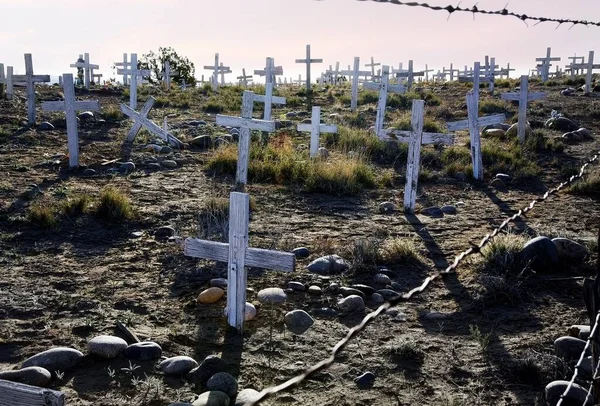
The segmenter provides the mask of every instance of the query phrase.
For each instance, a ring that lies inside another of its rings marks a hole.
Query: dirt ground
[[[199,361],[214,353],[226,360],[241,388],[261,389],[283,382],[326,357],[336,343],[364,316],[336,314],[338,296],[326,288],[333,282],[347,286],[357,283],[371,284],[377,266],[325,278],[308,272],[305,265],[322,254],[346,255],[353,243],[383,234],[415,240],[426,262],[425,266],[387,265],[406,292],[435,270],[445,268],[457,254],[479,240],[511,214],[565,179],[564,168],[578,166],[600,149],[600,138],[566,146],[563,152],[537,152],[534,158],[542,173],[534,179],[516,180],[502,190],[488,186],[494,174],[487,173],[485,182],[465,181],[442,175],[419,184],[418,207],[463,203],[457,214],[436,218],[401,213],[379,214],[378,205],[387,200],[402,206],[404,183],[367,190],[353,197],[304,192],[293,187],[249,182],[247,189],[253,200],[249,242],[252,247],[286,249],[305,246],[312,252],[308,259],[299,259],[293,274],[253,269],[248,270],[249,300],[258,306],[258,314],[241,336],[229,331],[223,313],[225,301],[212,305],[196,304],[196,297],[212,277],[226,277],[225,265],[185,257],[179,243],[156,241],[154,230],[170,224],[182,238],[197,236],[199,210],[208,197],[227,197],[234,187],[232,178],[206,172],[205,165],[213,151],[193,148],[157,156],[142,149],[144,135],[139,136],[130,158],[139,169],[126,176],[109,172],[119,164],[102,164],[121,157],[121,146],[132,123],[128,120],[80,123],[81,163],[98,172],[89,178],[68,169],[66,160],[57,161],[55,155],[67,153],[65,128],[43,131],[21,127],[27,106],[21,101],[0,101],[0,295],[0,370],[15,369],[28,356],[56,346],[69,346],[86,352],[86,341],[99,334],[122,335],[115,327],[117,319],[127,324],[141,339],[159,342],[165,356],[188,355]],[[520,300],[491,300],[483,295],[475,274],[477,255],[459,267],[457,273],[432,284],[427,291],[375,320],[340,356],[335,364],[297,387],[264,402],[265,405],[542,405],[544,386],[553,379],[569,377],[572,371],[555,359],[552,344],[571,324],[587,323],[581,279],[565,277],[593,276],[597,256],[595,252],[584,265],[565,265],[552,273],[530,275],[522,287]],[[50,386],[67,394],[67,405],[161,405],[194,399],[194,389],[181,378],[163,377],[150,361],[131,373],[124,358],[105,362],[89,357]],[[511,232],[531,235],[566,236],[590,245],[598,231],[600,212],[599,197],[561,193],[536,207],[526,218],[511,225]],[[96,196],[108,184],[125,191],[136,211],[133,220],[117,223],[101,220],[90,214],[64,218],[50,230],[29,222],[28,211],[36,201],[51,204],[81,193]],[[560,96],[561,86],[543,88],[550,97],[531,106],[531,119],[543,121],[554,108],[576,120],[597,135],[600,131],[600,101],[596,97]],[[159,124],[165,114],[184,140],[200,134],[179,125],[194,118],[214,122],[214,115],[201,111],[205,99],[195,95],[189,108],[158,107],[149,116]],[[324,287],[323,296],[289,292],[287,302],[275,310],[259,306],[255,293],[266,287],[286,287],[289,280]],[[306,310],[316,322],[302,337],[284,330],[283,313],[295,309]],[[434,88],[442,103],[464,114],[464,87]],[[129,99],[118,92],[77,92],[81,99],[99,99],[103,111]],[[180,165],[175,169],[148,170],[145,165],[155,157],[159,160],[174,156]],[[377,375],[372,389],[359,389],[352,380],[368,370]],[[40,99],[56,99],[61,89],[39,89]],[[303,98],[300,108],[275,108],[275,117],[289,111],[310,111]],[[307,143],[308,135],[287,130],[297,143]],[[61,116],[39,111],[37,123]],[[322,98],[324,116],[336,110]],[[443,320],[424,317],[431,312],[445,312]],[[139,239],[131,235],[138,230],[144,233]],[[41,193],[30,194],[34,183]],[[482,99],[498,99],[482,92]],[[399,162],[399,178],[406,163]]]

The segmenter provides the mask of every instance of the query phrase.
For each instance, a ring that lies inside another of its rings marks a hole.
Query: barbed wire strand
[[[556,405],[556,406],[560,406],[574,383],[577,376],[582,363],[585,357],[585,354],[591,344],[592,340],[595,340],[596,328],[597,330],[600,320],[600,311],[599,311],[596,318],[595,323],[592,329],[584,347],[582,351],[578,361],[575,367],[573,375],[566,388]],[[596,368],[592,375],[592,384],[590,388],[586,397],[586,401],[591,392],[594,380],[599,370],[600,364],[596,363],[598,364]]]
[[[571,28],[576,25],[591,26],[595,26],[600,27],[600,22],[598,22],[583,20],[530,16],[525,14],[521,14],[509,11],[505,6],[503,9],[494,11],[480,9],[475,5],[469,8],[467,7],[460,7],[460,3],[456,6],[449,5],[445,6],[439,6],[429,5],[428,3],[408,2],[397,0],[357,0],[360,1],[370,1],[378,3],[387,3],[400,6],[418,7],[425,8],[436,11],[444,11],[449,13],[448,19],[454,12],[463,12],[472,13],[473,17],[477,14],[497,15],[514,17],[522,21],[527,25],[527,20],[535,21],[535,25],[549,22],[558,23],[557,28],[564,24],[572,24]]]
[[[364,317],[360,324],[350,329],[345,337],[334,346],[329,357],[307,369],[302,373],[286,381],[279,385],[267,388],[260,392],[256,399],[255,399],[244,406],[254,406],[276,394],[299,384],[316,373],[331,366],[335,361],[338,354],[347,346],[349,342],[361,332],[377,317],[383,312],[396,305],[411,298],[415,295],[421,293],[434,281],[453,272],[465,258],[479,252],[511,222],[521,217],[534,208],[536,204],[546,201],[550,196],[555,194],[575,181],[583,177],[586,167],[598,160],[600,151],[581,166],[579,173],[571,177],[557,186],[548,190],[543,196],[535,199],[527,206],[521,209],[512,216],[507,218],[495,229],[484,237],[478,245],[474,245],[457,256],[452,264],[442,271],[438,271],[426,278],[420,286],[383,304],[377,309]]]
[[[598,373],[599,371],[600,373],[600,363],[597,362],[597,359],[596,361],[597,364],[595,369],[592,375],[592,379],[587,393],[586,397],[582,406],[586,406],[588,400],[590,399],[594,400],[592,398],[592,392],[595,380],[599,378]],[[564,392],[559,401],[560,402],[562,401],[562,396],[566,396],[567,392]],[[559,403],[557,403],[557,406],[558,406]]]

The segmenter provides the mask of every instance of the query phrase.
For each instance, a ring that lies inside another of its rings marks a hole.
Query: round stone
[[[253,320],[256,316],[257,314],[257,310],[255,306],[252,303],[246,302],[244,312],[244,320],[247,321]],[[228,315],[228,309],[227,306],[224,310],[224,314],[226,318]]]
[[[93,176],[97,173],[96,172],[94,169],[90,168],[87,168],[82,172],[82,176]]]
[[[560,260],[565,261],[571,261],[580,262],[584,260],[589,254],[589,253],[586,247],[576,242],[566,238],[555,238],[551,240],[557,248],[558,255]]]
[[[380,294],[379,293],[375,293],[371,295],[371,302],[372,300],[373,304],[378,305],[383,304],[385,301],[384,297]]]
[[[533,271],[546,271],[553,268],[558,262],[558,251],[554,243],[548,237],[540,236],[527,241],[520,253],[521,259],[525,262],[529,264]]]
[[[63,372],[76,366],[83,359],[84,355],[80,351],[70,348],[62,347],[58,347],[37,354],[25,360],[22,364],[22,368],[35,366],[44,368],[52,373],[56,371],[61,371]]]
[[[311,272],[316,273],[322,275],[328,275],[332,273],[339,273],[344,271],[348,269],[348,265],[344,259],[337,255],[328,255],[316,259],[309,264],[306,268]]]
[[[231,399],[237,394],[238,386],[237,380],[233,376],[228,373],[224,372],[220,372],[215,374],[207,381],[206,388],[211,391],[219,391],[227,394]]]
[[[383,214],[386,213],[393,213],[396,209],[396,207],[394,203],[390,202],[384,202],[379,205],[379,212]]]
[[[191,140],[190,141],[190,145],[200,148],[208,148],[212,147],[213,142],[211,136],[209,135],[201,135],[197,137],[196,137]]]
[[[204,359],[200,365],[192,370],[187,374],[186,379],[191,382],[195,385],[199,387],[205,387],[209,379],[214,375],[218,373],[227,371],[227,365],[225,361],[219,357],[215,355],[209,355]]]
[[[55,129],[54,125],[49,122],[45,121],[47,122],[42,122],[39,127],[40,130],[43,131],[48,131],[53,130]]]
[[[152,170],[158,170],[162,169],[162,168],[159,163],[155,162],[151,162],[146,165],[146,167],[147,169]]]
[[[345,297],[353,295],[359,296],[363,298],[364,299],[365,298],[365,294],[361,291],[360,290],[348,287],[340,287],[337,291],[338,294],[340,294]]]
[[[375,294],[376,290],[370,286],[362,284],[355,284],[350,287],[352,288],[360,291],[366,296],[371,296],[374,292]]]
[[[294,281],[292,281],[288,283],[288,288],[292,290],[293,291],[300,292],[304,292],[306,291],[306,287],[303,283]]]
[[[280,288],[267,288],[259,291],[257,296],[258,300],[262,303],[266,303],[279,304],[286,302],[287,297],[286,293]]]
[[[293,248],[292,252],[296,257],[297,258],[306,258],[310,255],[310,251],[305,247],[299,247],[294,249]]]
[[[162,166],[169,169],[177,168],[178,166],[177,162],[173,160],[165,160],[161,162],[161,164]]]
[[[47,369],[40,367],[29,367],[18,370],[0,372],[0,379],[15,382],[41,387],[47,386],[51,380],[51,373]]]
[[[570,336],[578,338],[583,340],[587,340],[589,337],[591,332],[591,328],[590,325],[572,325],[568,330]]]
[[[92,120],[94,119],[94,115],[93,112],[89,111],[85,111],[78,114],[78,118],[83,121],[88,120]]]
[[[246,388],[248,389],[244,389],[238,393],[236,398],[235,401],[234,406],[246,406],[251,403],[258,399],[258,398],[260,394],[257,390]]]
[[[167,375],[181,375],[186,374],[199,365],[193,358],[186,356],[177,356],[163,360],[159,365],[160,370]]]
[[[329,154],[329,152],[326,148],[322,147],[319,148],[317,153],[319,157],[324,159],[328,158]]]
[[[226,289],[228,285],[228,282],[226,278],[213,278],[215,279],[211,279],[209,283],[210,287],[217,287],[222,289]]]
[[[356,378],[354,381],[359,388],[361,389],[365,389],[370,388],[373,386],[375,379],[375,375],[371,372],[368,371]]]
[[[173,152],[173,148],[168,146],[162,146],[159,151],[162,154],[169,154]]]
[[[360,312],[364,311],[365,307],[364,301],[362,297],[354,295],[352,295],[338,301],[338,306],[341,311],[347,313],[351,313]]]
[[[385,274],[379,273],[380,274],[376,274],[373,278],[374,282],[383,285],[390,285],[392,282],[391,278]]]
[[[442,206],[440,209],[444,214],[448,214],[453,215],[457,213],[457,210],[455,206],[449,205],[444,205],[446,206]]]
[[[488,129],[484,131],[482,131],[482,135],[485,137],[502,138],[506,135],[506,131],[505,131],[501,129]]]
[[[578,130],[579,126],[569,119],[565,117],[555,117],[547,120],[544,127],[548,128],[563,131],[573,131]]]
[[[432,217],[443,217],[444,215],[443,211],[438,207],[432,206],[434,207],[431,207],[425,208],[420,211],[420,214]]]
[[[93,338],[88,342],[87,347],[89,353],[103,358],[110,359],[115,358],[121,354],[128,346],[126,341],[121,338],[113,336],[106,335],[102,335]]]
[[[554,347],[556,356],[565,360],[577,360],[581,355],[587,342],[578,338],[568,336],[564,336],[559,338],[554,341]],[[586,352],[586,356],[592,355],[589,346]]]
[[[134,163],[132,162],[125,162],[120,165],[119,170],[120,172],[127,173],[133,172],[135,169],[136,168]]]
[[[313,285],[308,288],[308,293],[312,295],[320,295],[322,294],[322,290],[319,286]]]
[[[587,397],[588,391],[580,385],[573,383],[567,394],[563,399],[562,406],[591,406],[593,403],[592,399]],[[545,394],[546,404],[550,406],[555,406],[566,390],[570,382],[567,381],[560,380],[552,382],[545,387]]]
[[[212,304],[218,301],[224,296],[225,292],[224,290],[218,287],[211,287],[201,292],[197,298],[197,302],[203,304]]]
[[[401,295],[397,292],[391,289],[381,289],[376,292],[382,295],[385,300],[392,300],[400,296]]]
[[[154,234],[156,240],[166,240],[170,237],[175,236],[176,232],[174,228],[170,226],[162,226],[157,229],[156,230]]]
[[[308,313],[303,310],[294,310],[287,313],[284,317],[284,321],[287,327],[291,332],[295,334],[300,335],[304,333],[314,324],[314,320]]]
[[[141,342],[130,345],[123,351],[123,355],[128,358],[142,361],[146,360],[150,360],[159,359],[162,355],[162,349],[159,344],[153,342],[147,341],[149,342]]]
[[[508,182],[511,180],[511,176],[507,174],[501,173],[497,173],[495,176],[495,178],[502,180],[504,182]]]
[[[199,397],[191,404],[194,406],[229,406],[230,398],[225,393],[218,391],[208,391],[210,392],[205,392],[199,395]]]

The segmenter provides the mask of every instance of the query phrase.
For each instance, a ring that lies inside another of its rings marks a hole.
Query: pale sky
[[[477,60],[483,62],[485,54],[496,57],[496,63],[503,67],[509,62],[520,73],[525,73],[536,65],[535,58],[545,56],[547,46],[552,48],[552,55],[562,57],[559,66],[568,64],[567,56],[587,55],[590,50],[596,51],[596,60],[600,62],[599,46],[600,27],[560,26],[550,23],[528,26],[514,18],[456,13],[447,21],[448,13],[418,8],[349,0],[118,0],[0,0],[0,63],[14,66],[15,74],[24,72],[23,53],[33,53],[34,73],[56,75],[77,71],[69,67],[81,53],[88,52],[92,63],[99,65],[105,79],[113,76],[112,63],[121,60],[124,52],[142,54],[162,46],[172,46],[180,54],[188,57],[196,65],[196,78],[212,74],[201,67],[214,64],[214,53],[218,52],[223,63],[234,71],[225,77],[227,81],[234,81],[244,67],[247,73],[264,67],[266,56],[274,56],[276,65],[282,65],[285,77],[305,77],[305,66],[294,63],[296,58],[304,58],[306,44],[311,44],[312,58],[323,58],[324,64],[313,66],[312,79],[338,60],[341,68],[346,69],[356,55],[361,58],[361,70],[370,59],[392,66],[413,59],[417,71],[426,65],[437,70],[452,63],[461,69]],[[471,7],[475,2],[480,9],[502,9],[507,3],[510,11],[539,16],[600,21],[600,0],[462,0],[462,7]],[[430,0],[430,5],[458,4],[455,0],[450,1]]]

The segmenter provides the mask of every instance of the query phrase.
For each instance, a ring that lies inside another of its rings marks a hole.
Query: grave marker
[[[448,73],[450,77],[450,81],[454,81],[454,73],[456,73],[458,78],[460,71],[459,69],[454,69],[453,66],[453,62],[452,64],[451,62],[449,70],[444,68],[443,72],[446,73]]]
[[[365,67],[370,67],[371,69],[371,76],[372,80],[375,80],[375,66],[381,66],[381,63],[375,63],[373,57],[371,57],[371,63],[369,64],[365,64]]]
[[[313,158],[317,156],[319,147],[320,135],[322,133],[337,133],[338,130],[336,125],[331,125],[321,124],[321,108],[318,106],[313,106],[312,111],[311,124],[297,124],[297,131],[302,132],[311,132],[310,151],[310,157]]]
[[[588,63],[575,64],[571,64],[571,70],[575,69],[579,72],[580,71],[586,72],[585,94],[591,93],[591,86],[593,71],[595,69],[600,69],[600,64],[594,64],[594,51],[589,51],[588,59]]]
[[[99,66],[94,64],[90,64],[90,60],[89,53],[84,53],[83,62],[79,62],[79,61],[75,63],[70,65],[70,67],[75,68],[82,68],[84,71],[84,84],[86,89],[89,90],[90,88],[92,73],[92,69],[99,69]],[[82,57],[80,54],[80,60]]]
[[[324,59],[311,59],[310,49],[310,45],[306,45],[306,59],[296,59],[295,62],[297,63],[301,63],[306,64],[307,73],[306,75],[307,79],[306,82],[307,92],[310,92],[311,79],[310,72],[310,67],[312,63],[322,63]]]
[[[519,101],[518,116],[518,136],[521,143],[524,143],[526,134],[527,110],[527,105],[529,101],[538,100],[546,97],[546,93],[536,92],[530,93],[528,87],[528,76],[526,75],[521,76],[520,89],[519,93],[515,92],[505,93],[501,95],[501,98],[505,100],[515,101]]]
[[[425,80],[428,81],[429,81],[429,72],[434,72],[434,70],[432,69],[428,69],[428,65],[426,63],[425,68],[425,70],[423,71],[425,74]]]
[[[350,69],[340,72],[345,75],[352,76],[351,97],[351,111],[354,112],[357,110],[358,89],[359,76],[370,73],[366,71],[359,71],[360,58],[355,56],[354,61],[354,68],[355,69],[351,70]]]
[[[462,83],[469,83],[469,82],[473,83],[473,90],[476,94],[478,100],[479,99],[480,83],[483,82],[489,82],[493,79],[487,76],[480,76],[480,62],[475,62],[472,76],[459,76],[459,82]]]
[[[540,67],[540,71],[542,80],[542,82],[544,82],[548,81],[551,63],[553,61],[559,61],[562,59],[559,57],[551,57],[551,47],[548,47],[546,57],[540,58],[536,58],[535,60],[542,63]]]
[[[28,120],[29,125],[34,125],[36,118],[36,106],[35,83],[50,82],[50,75],[34,75],[33,71],[32,54],[25,54],[24,57],[25,61],[26,73],[25,75],[13,75],[11,69],[10,79],[11,85],[11,91],[13,82],[26,82],[27,92]]]
[[[574,68],[574,65],[580,65],[585,64],[585,57],[583,56],[579,56],[579,58],[576,54],[572,57],[568,57],[567,59],[572,60],[570,64],[565,66],[566,70],[566,71],[570,72],[570,76],[573,77],[580,74],[580,68]]]
[[[238,155],[236,179],[237,183],[243,185],[247,184],[247,176],[249,155],[250,139],[250,130],[255,130],[269,132],[275,132],[275,123],[271,121],[255,119],[252,118],[253,104],[255,96],[253,91],[245,90],[243,94],[241,117],[235,117],[220,115],[216,115],[216,125],[229,126],[240,128],[238,148]]]
[[[219,72],[221,75],[221,84],[224,85],[224,75],[227,73],[231,73],[230,67],[226,66],[223,66],[223,63],[219,63],[219,54],[215,52],[215,62],[214,66],[204,66],[204,69],[209,70],[213,70],[212,78],[211,82],[212,82],[213,91],[217,91],[219,86],[218,82],[219,78]]]
[[[245,68],[243,68],[242,71],[242,75],[237,77],[238,80],[240,85],[242,85],[245,87],[247,87],[249,83],[253,81],[253,75],[246,75]]]
[[[128,59],[128,55],[127,53],[123,53],[123,62],[117,62],[113,65],[118,68],[121,67],[125,69],[129,66]],[[129,74],[128,73],[124,73],[122,74],[123,78],[123,85],[127,87]]]
[[[64,101],[47,101],[42,103],[42,111],[64,111],[66,115],[66,121],[69,156],[69,167],[77,167],[79,163],[78,128],[77,111],[100,111],[100,105],[98,101],[76,101],[75,96],[74,82],[72,74],[63,74],[63,85]]]
[[[0,406],[64,406],[65,402],[65,395],[61,392],[53,390],[5,380],[0,380]]]
[[[170,91],[171,85],[171,78],[176,77],[175,73],[171,72],[170,62],[167,60],[164,61],[164,66],[162,74],[162,80],[164,85],[167,92]]]
[[[237,329],[239,333],[243,332],[246,299],[247,279],[246,267],[254,267],[264,269],[292,272],[295,268],[295,254],[289,253],[248,247],[249,207],[249,195],[245,193],[233,192],[230,194],[229,223],[229,243],[224,243],[188,238],[184,241],[184,255],[192,257],[205,259],[228,263],[228,283],[227,306],[228,312],[227,317],[229,325]]]
[[[287,103],[285,97],[273,96],[274,83],[266,83],[265,88],[265,95],[254,95],[254,102],[260,102],[265,104],[263,120],[271,120],[271,116],[272,104],[279,104],[283,105]]]
[[[389,85],[389,67],[384,64],[382,71],[382,82],[372,82],[364,83],[362,87],[372,90],[379,91],[379,97],[375,127],[375,133],[378,134],[383,128],[383,124],[385,116],[387,97],[388,92],[391,92],[401,94],[406,92],[407,87],[403,85]],[[408,64],[411,68],[412,65]]]
[[[397,78],[407,78],[407,89],[411,88],[414,82],[414,77],[424,76],[426,74],[422,71],[418,72],[414,72],[413,69],[413,60],[409,60],[408,66],[408,70],[404,72],[398,72],[396,75]]]
[[[163,128],[161,128],[149,119],[147,117],[156,100],[152,97],[150,97],[141,109],[139,113],[125,104],[121,104],[120,108],[123,113],[132,119],[134,123],[126,138],[126,143],[132,143],[136,136],[138,134],[142,127],[146,128],[149,132],[169,143],[169,144],[179,148],[183,146],[183,143],[171,134],[167,133]]]
[[[137,94],[138,78],[150,75],[150,71],[138,69],[138,62],[136,53],[131,53],[131,62],[129,63],[129,67],[125,67],[117,70],[117,74],[122,75],[126,75],[130,76],[130,107],[134,111],[137,107]]]

